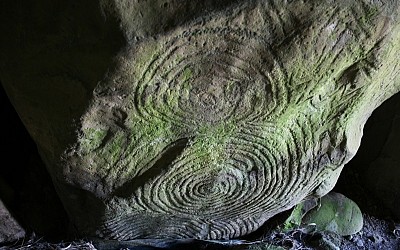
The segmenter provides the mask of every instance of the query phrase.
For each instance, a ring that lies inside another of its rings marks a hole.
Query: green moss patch
[[[315,224],[318,231],[330,231],[344,236],[354,234],[358,232],[362,229],[363,223],[363,219],[362,214],[357,204],[343,195],[338,193],[331,193],[321,198],[321,202],[319,206],[313,209],[303,217],[302,224]]]
[[[108,130],[99,129],[93,128],[86,128],[88,129],[84,129],[81,138],[79,139],[80,151],[83,153],[88,153],[98,148],[99,148],[107,134]]]

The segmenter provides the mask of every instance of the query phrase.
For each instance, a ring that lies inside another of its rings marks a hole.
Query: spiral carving
[[[248,121],[263,120],[278,107],[277,96],[282,94],[285,90],[283,86],[270,83],[270,71],[277,66],[272,55],[268,51],[268,45],[256,35],[248,36],[244,31],[225,28],[223,29],[205,29],[186,32],[169,40],[163,48],[153,57],[151,62],[144,68],[135,89],[134,106],[142,118],[151,120],[155,117],[178,124],[183,124],[190,127],[196,127],[205,123],[217,123],[223,121],[241,122]]]
[[[136,173],[115,192],[113,208],[118,207],[123,215],[129,210],[128,215],[116,217],[112,215],[106,222],[102,233],[110,238],[127,239],[149,237],[188,237],[214,239],[235,237],[252,232],[268,219],[264,211],[275,211],[291,204],[286,199],[286,194],[296,195],[296,189],[312,190],[315,186],[305,186],[304,180],[298,172],[298,159],[296,150],[305,150],[293,144],[280,143],[287,141],[292,142],[301,139],[302,129],[296,123],[288,132],[271,122],[279,116],[287,104],[287,76],[266,42],[257,34],[244,30],[225,28],[203,28],[184,32],[164,41],[163,46],[153,49],[151,56],[140,66],[137,75],[129,79],[134,82],[133,93],[128,102],[131,110],[135,111],[131,118],[132,130],[140,132],[140,124],[161,123],[164,131],[157,131],[155,135],[144,135],[131,144],[137,149],[127,150],[123,158],[128,158],[131,153],[136,160],[130,171]],[[155,144],[157,155],[149,156],[145,148]],[[308,180],[319,177],[311,171],[303,170]]]
[[[81,5],[75,1],[44,1],[39,5],[27,4],[28,10],[20,10],[19,2],[10,0],[4,20],[5,41],[1,40],[0,67],[1,79],[22,120],[33,137],[71,220],[79,234],[125,240],[141,238],[183,238],[226,239],[245,235],[255,230],[271,217],[292,207],[308,197],[321,197],[333,188],[341,169],[355,154],[360,144],[363,125],[374,109],[400,89],[400,42],[399,1],[359,1],[203,0],[103,0]],[[64,8],[59,6],[62,2],[70,2]],[[91,12],[86,17],[81,10]]]

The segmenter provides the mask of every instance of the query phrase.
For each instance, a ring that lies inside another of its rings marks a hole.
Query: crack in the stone
[[[182,138],[177,140],[165,147],[163,151],[148,164],[152,166],[148,170],[141,174],[135,177],[118,188],[114,191],[114,195],[123,198],[127,198],[131,196],[135,191],[138,187],[142,186],[150,180],[159,175],[173,163],[182,153],[187,146],[190,138]]]

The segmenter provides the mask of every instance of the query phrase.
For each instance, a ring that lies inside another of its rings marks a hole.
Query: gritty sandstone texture
[[[71,219],[82,234],[120,240],[140,238],[185,238],[222,239],[238,237],[254,231],[271,217],[310,197],[320,197],[331,190],[344,166],[355,154],[359,146],[364,123],[374,109],[400,89],[400,67],[398,59],[400,30],[397,1],[218,1],[127,1],[6,1],[1,2],[0,78],[8,94],[25,125],[36,142]]]

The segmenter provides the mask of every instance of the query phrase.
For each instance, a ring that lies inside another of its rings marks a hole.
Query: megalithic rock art
[[[400,26],[397,18],[399,7],[396,1],[359,1],[235,1],[225,6],[198,12],[192,19],[186,15],[169,30],[161,31],[156,28],[157,16],[149,19],[150,7],[158,1],[145,1],[139,5],[125,1],[102,3],[105,18],[117,17],[127,43],[114,59],[115,64],[96,86],[87,107],[76,124],[76,136],[72,142],[62,144],[63,151],[58,155],[43,155],[71,217],[81,232],[111,239],[126,240],[141,238],[183,238],[224,239],[238,237],[253,232],[274,215],[290,208],[308,197],[320,197],[332,189],[343,167],[355,154],[360,143],[363,125],[373,110],[385,100],[400,90],[399,64],[398,55],[400,51]],[[132,15],[143,12],[152,30],[145,32],[146,24],[142,24]],[[169,8],[184,8],[171,0]],[[199,3],[187,1],[184,5],[192,7]],[[18,103],[18,96],[8,92]],[[35,138],[39,145],[43,143],[40,138]],[[20,110],[21,117],[28,115]]]

